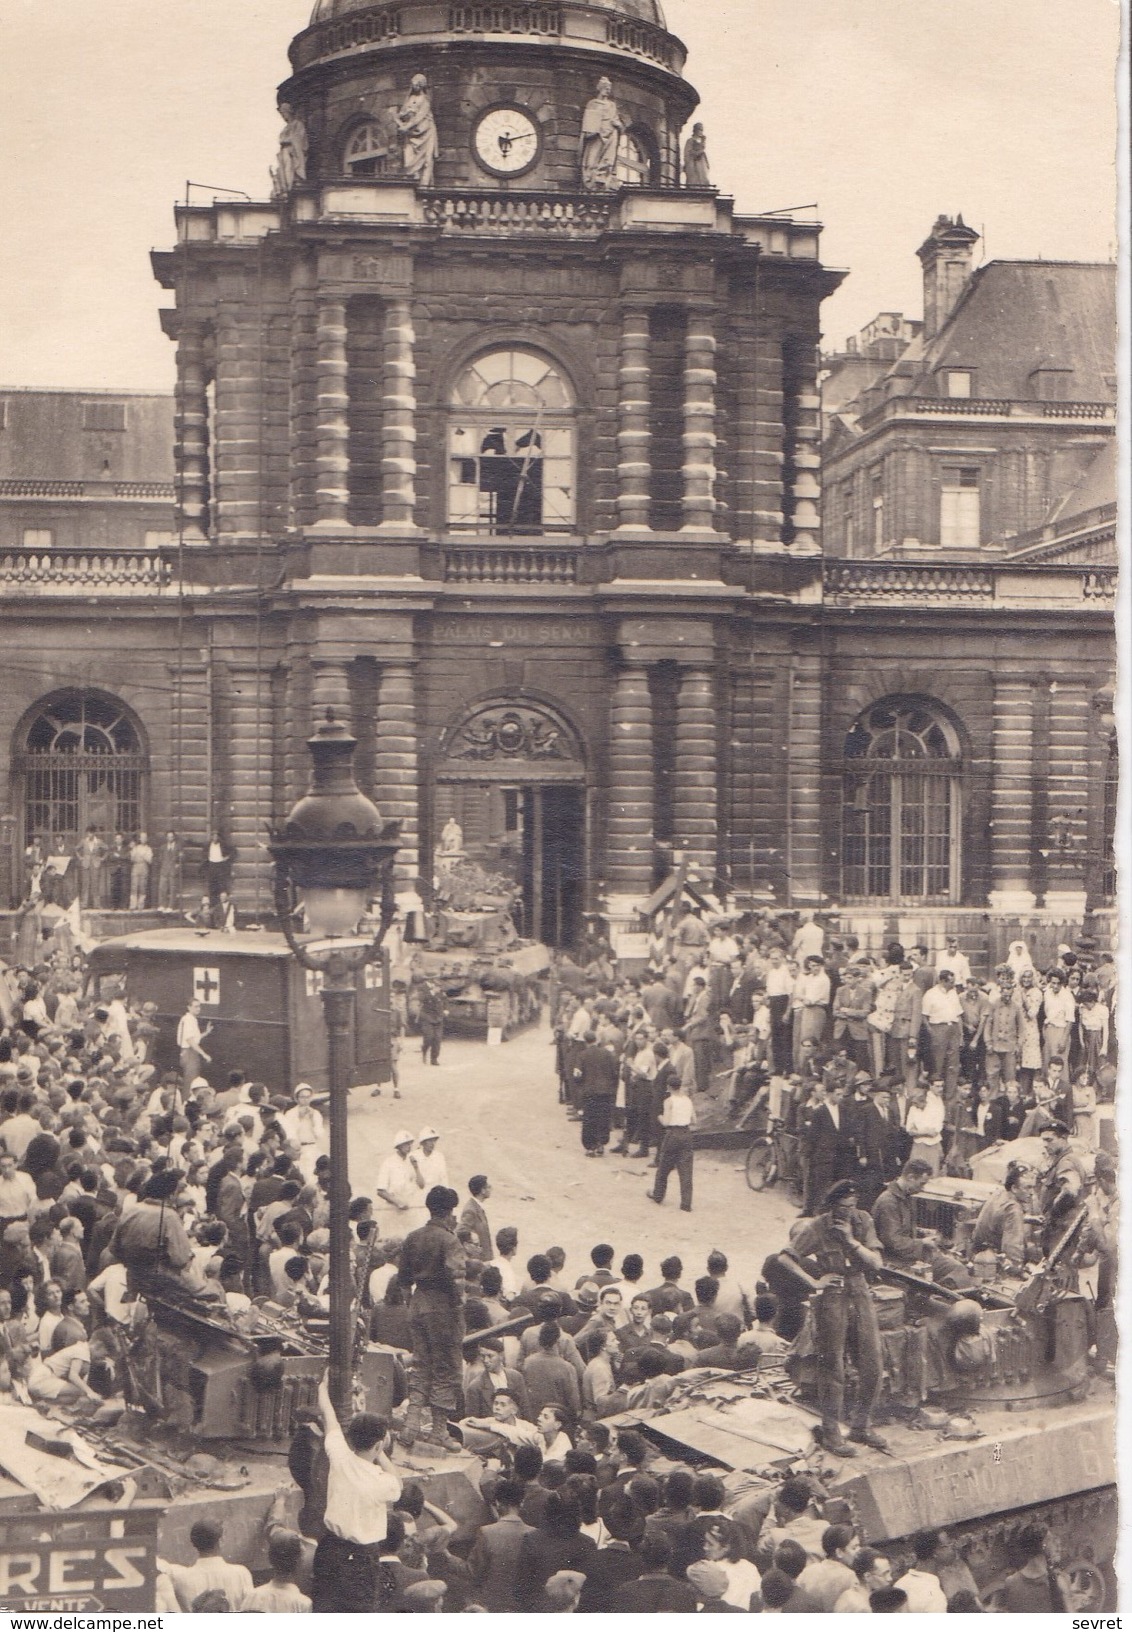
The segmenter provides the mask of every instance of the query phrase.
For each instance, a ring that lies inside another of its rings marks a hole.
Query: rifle
[[[539,1323],[533,1314],[525,1314],[488,1328],[480,1329],[467,1335],[462,1341],[462,1348],[466,1358],[470,1358],[474,1353],[477,1345],[486,1339],[518,1335],[532,1325]]]

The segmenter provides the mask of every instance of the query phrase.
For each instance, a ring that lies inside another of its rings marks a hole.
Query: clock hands
[[[503,132],[497,138],[501,154],[505,158],[509,156],[512,146],[535,139],[535,132],[529,132],[515,136],[508,132]]]

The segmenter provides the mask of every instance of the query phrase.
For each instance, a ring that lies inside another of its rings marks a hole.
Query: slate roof
[[[1058,395],[1073,402],[1104,402],[1116,400],[1116,268],[1110,264],[1036,261],[995,261],[974,272],[949,319],[927,345],[914,342],[888,376],[901,377],[901,395],[946,396],[946,369],[975,369],[974,395],[983,400],[1033,400],[1041,395],[1033,371],[1043,368],[1071,371]]]

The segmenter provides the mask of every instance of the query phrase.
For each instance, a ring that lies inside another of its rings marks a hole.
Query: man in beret
[[[147,1178],[139,1203],[123,1216],[116,1229],[111,1244],[112,1254],[126,1267],[128,1288],[143,1296],[149,1293],[158,1294],[171,1283],[182,1290],[200,1291],[202,1284],[199,1272],[195,1269],[193,1249],[180,1218],[170,1203],[182,1177],[176,1169],[168,1168]]]
[[[888,1449],[885,1440],[870,1427],[879,1396],[883,1370],[880,1332],[867,1278],[881,1267],[883,1258],[872,1218],[858,1206],[859,1190],[855,1180],[845,1179],[834,1184],[825,1195],[819,1215],[806,1222],[784,1251],[819,1282],[814,1295],[814,1332],[817,1351],[819,1403],[822,1415],[820,1442],[827,1451],[844,1458],[856,1455],[855,1448],[842,1437],[841,1422],[845,1414],[845,1361],[850,1348],[856,1353],[857,1389],[851,1417],[849,1440],[879,1449]]]
[[[403,1291],[411,1294],[410,1313],[413,1353],[409,1403],[403,1434],[409,1441],[420,1433],[424,1408],[430,1411],[431,1431],[426,1437],[448,1448],[451,1444],[448,1428],[449,1415],[454,1414],[462,1381],[466,1252],[456,1233],[455,1210],[460,1200],[456,1192],[445,1186],[433,1186],[424,1198],[430,1221],[405,1237],[397,1279]]]

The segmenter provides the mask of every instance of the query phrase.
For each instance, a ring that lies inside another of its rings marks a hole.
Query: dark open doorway
[[[523,902],[526,935],[554,947],[571,947],[579,939],[582,925],[584,878],[585,822],[583,790],[577,786],[553,785],[521,789],[523,820]]]

